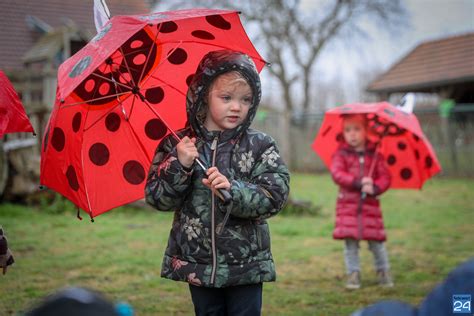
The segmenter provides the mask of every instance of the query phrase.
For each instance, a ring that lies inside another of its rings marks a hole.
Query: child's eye
[[[252,101],[252,98],[250,97],[246,97],[248,98],[244,98],[243,102],[245,103],[243,104],[250,105]]]
[[[227,102],[231,100],[231,97],[230,96],[224,95],[225,96],[221,96],[221,98],[223,101],[227,101]]]

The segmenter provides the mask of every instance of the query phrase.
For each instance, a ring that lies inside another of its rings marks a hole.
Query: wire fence
[[[424,109],[415,111],[423,131],[432,144],[442,167],[442,175],[474,177],[474,104],[457,104],[445,118],[437,109]],[[277,142],[284,159],[293,171],[312,172],[322,172],[327,170],[322,161],[310,147],[313,142],[321,125],[324,116],[324,112],[305,115],[304,120],[300,117],[287,120],[283,114],[272,112],[268,112],[263,115],[258,115],[254,121],[252,127],[271,135]]]

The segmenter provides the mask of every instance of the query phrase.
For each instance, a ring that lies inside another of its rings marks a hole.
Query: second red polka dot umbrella
[[[424,182],[439,172],[441,168],[435,153],[429,141],[423,133],[417,118],[414,114],[404,112],[387,102],[379,103],[360,103],[345,105],[328,110],[325,114],[323,122],[312,145],[313,150],[318,154],[326,165],[330,168],[332,156],[343,142],[342,123],[345,115],[354,114],[362,114],[366,117],[368,133],[373,141],[378,143],[377,150],[382,153],[392,177],[391,188],[421,188]],[[364,175],[371,176],[373,165],[365,165]]]
[[[237,11],[200,9],[156,13],[148,15],[113,17],[91,41],[88,45],[62,64],[59,69],[57,98],[49,121],[43,142],[41,166],[41,184],[62,194],[93,217],[116,207],[143,198],[146,174],[158,142],[170,131],[184,127],[186,119],[185,98],[189,83],[200,60],[207,53],[214,50],[227,49],[243,52],[251,57],[260,71],[265,63],[249,39],[242,26]]]

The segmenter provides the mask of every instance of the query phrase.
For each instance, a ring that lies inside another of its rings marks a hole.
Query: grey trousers
[[[345,262],[348,275],[349,274],[355,271],[360,271],[359,248],[359,241],[354,239],[345,239],[345,247],[344,252]],[[385,242],[368,240],[369,250],[373,253],[374,261],[374,266],[376,271],[383,270],[389,270],[390,268],[388,256],[384,243]]]

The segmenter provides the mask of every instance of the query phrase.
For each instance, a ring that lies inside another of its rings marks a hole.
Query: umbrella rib
[[[138,83],[140,83],[142,79],[146,68],[147,68],[148,64],[150,58],[149,58],[152,52],[156,45],[156,40],[160,31],[161,27],[161,23],[160,26],[158,29],[154,39],[153,42],[151,49],[149,49],[145,63],[144,67],[143,68],[139,78]]]
[[[142,47],[144,48],[138,48],[134,50],[129,53],[125,54],[124,52],[123,55],[124,57],[127,56],[135,54],[138,52],[143,52],[145,53],[149,51],[149,48],[148,50],[147,46]]]
[[[113,96],[120,96],[125,94],[130,93],[130,91],[126,91],[126,92],[119,93],[105,96],[93,99],[91,99],[79,102],[69,104],[61,106],[60,108],[66,108],[74,106],[83,104],[87,104],[89,102],[99,101],[100,100],[109,98]]]
[[[89,215],[91,216],[91,220],[93,218],[92,211],[92,209],[89,196],[88,189],[87,189],[85,177],[83,175],[83,182],[84,190],[89,210]],[[85,170],[84,165],[84,146],[81,146],[81,166],[82,170]]]
[[[155,70],[159,68],[168,58],[175,50],[180,47],[182,42],[180,41],[177,46],[176,46],[167,54],[166,58],[165,58],[154,68]],[[162,80],[157,78],[150,74],[150,76],[144,80],[142,86],[146,83],[149,78],[152,77],[155,79],[159,80],[163,82]],[[172,43],[176,43],[174,42],[169,42]]]
[[[127,70],[130,75],[132,84],[134,85],[132,86],[136,86],[138,85],[134,82],[133,77],[130,71],[129,64],[128,66],[127,58],[126,58],[124,53],[123,52],[122,47],[119,48],[119,49],[124,59],[126,68],[127,68]]]
[[[162,119],[158,112],[153,108],[149,102],[145,99],[144,101],[145,103],[148,107],[155,115],[167,128],[175,139],[179,141],[181,141],[181,139],[170,127],[166,122],[166,121]]]
[[[95,125],[102,119],[116,108],[123,103],[122,101],[118,101],[118,104],[114,106],[105,113],[102,115],[88,126],[83,129],[84,132],[89,130],[90,129]],[[124,99],[125,100],[129,98],[131,94]]]
[[[135,131],[135,130],[129,121],[126,122],[129,124],[130,129],[132,132],[136,140],[140,146],[144,154],[147,159],[148,163],[151,163],[152,158],[150,157],[148,157],[147,153],[148,151],[141,141],[140,138]],[[137,95],[134,95],[135,98],[134,99],[138,97]],[[146,99],[145,102],[146,103],[147,103]],[[165,125],[167,124],[165,123],[164,123]]]
[[[132,70],[136,72],[137,72],[140,70],[129,66],[127,67],[129,68],[126,68],[123,66],[119,64],[115,63],[115,64],[119,66],[119,68],[124,69],[130,74],[132,81],[133,79],[133,75],[132,77],[131,70]],[[130,82],[124,77],[122,72],[119,72],[120,77],[123,78],[126,82]]]
[[[130,110],[128,117],[129,118],[131,118],[134,107],[135,102],[136,98],[133,98],[132,104]]]
[[[123,102],[120,99],[118,94],[116,94],[116,98],[118,103],[117,105],[111,108],[111,109],[101,116],[88,127],[83,130],[84,132],[90,129],[91,128],[101,120],[104,116],[108,115],[111,111],[115,109],[116,107],[121,106],[123,114],[124,114],[126,121],[130,116],[130,114],[127,118],[127,115],[123,106]],[[117,84],[116,80],[113,77],[111,73],[111,79],[113,82],[115,86],[116,91],[121,88],[117,85]],[[127,91],[123,93],[128,93],[128,91]],[[128,97],[124,98],[127,99]],[[135,98],[133,101],[134,102]]]
[[[123,113],[126,120],[128,120],[128,117],[122,102],[121,101],[119,97],[120,96],[116,96],[116,99],[121,108],[122,112]],[[111,73],[111,78],[113,81],[115,85],[115,89],[116,91],[121,90],[119,86],[116,84],[116,80],[113,77]]]
[[[186,96],[186,93],[182,92],[181,90],[166,82],[159,78],[154,76],[155,75],[150,75],[150,77],[159,81],[165,84],[169,87],[175,90],[181,94],[181,95]],[[151,88],[161,87],[161,85],[156,85],[158,86],[152,86],[145,88],[140,89],[141,91],[146,90],[153,89]]]
[[[105,80],[110,82],[112,83],[116,82],[115,83],[124,87],[130,90],[131,92],[132,88],[132,87],[126,85],[121,83],[108,78],[98,74],[94,73],[91,74],[94,75]]]
[[[118,66],[119,68],[123,68],[127,70],[128,72],[128,69],[125,68],[121,65],[117,63],[113,62],[113,63],[109,65],[111,75],[111,79],[114,83],[116,91],[118,87],[115,83],[117,83],[112,74],[114,72],[112,68],[112,64],[114,64]],[[123,73],[119,71],[118,73],[120,78],[124,80],[124,82],[129,83],[130,83],[123,75]],[[130,71],[129,70],[130,75],[131,75]]]

